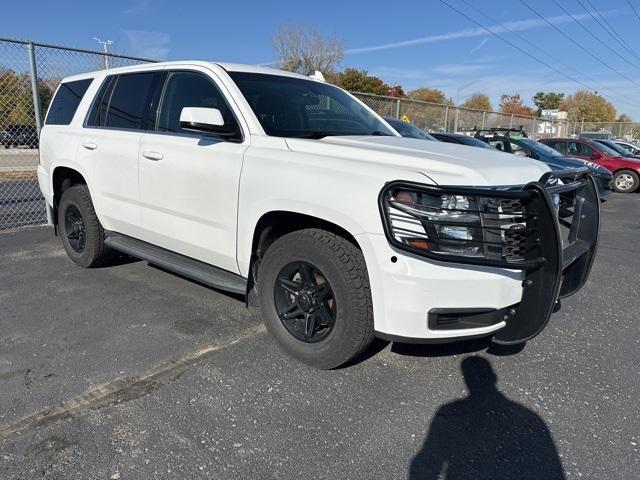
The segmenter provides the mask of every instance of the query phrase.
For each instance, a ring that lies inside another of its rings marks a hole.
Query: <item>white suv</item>
[[[401,137],[382,118],[348,93],[317,78],[252,66],[202,62],[169,62],[102,71],[66,78],[57,90],[41,133],[39,181],[69,257],[85,268],[109,261],[111,250],[124,252],[218,289],[257,298],[267,328],[286,352],[318,368],[335,368],[362,352],[375,337],[412,342],[440,342],[491,335],[497,343],[520,343],[542,331],[560,298],[575,292],[585,283],[595,254],[599,221],[599,200],[592,180],[583,169],[551,174],[543,163],[465,146]]]

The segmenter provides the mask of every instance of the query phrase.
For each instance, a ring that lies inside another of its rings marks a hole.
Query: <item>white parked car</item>
[[[544,164],[481,149],[401,137],[382,118],[348,93],[321,80],[267,68],[208,62],[169,62],[102,71],[66,78],[57,90],[41,133],[38,179],[69,257],[83,268],[107,263],[111,249],[124,252],[218,289],[249,296],[255,292],[267,328],[286,352],[319,369],[337,367],[361,353],[375,337],[412,342],[441,342],[488,335],[505,344],[523,342],[540,333],[562,297],[574,293],[585,283],[596,251],[600,203],[592,180],[584,170],[551,173]]]

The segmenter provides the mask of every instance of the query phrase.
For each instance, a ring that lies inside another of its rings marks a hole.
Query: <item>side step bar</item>
[[[242,295],[246,294],[247,280],[238,275],[205,263],[145,242],[128,236],[112,232],[106,232],[105,244],[113,249],[146,261],[150,264],[155,265],[214,288]]]

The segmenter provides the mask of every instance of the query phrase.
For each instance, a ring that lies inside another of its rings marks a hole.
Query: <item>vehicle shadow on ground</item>
[[[408,476],[410,480],[427,479],[565,479],[564,471],[556,448],[550,432],[544,421],[533,411],[508,398],[496,388],[497,378],[488,360],[477,356],[468,356],[461,362],[461,369],[468,391],[468,396],[441,406],[433,418],[424,444],[411,463]]]
[[[404,356],[423,357],[440,357],[485,351],[490,354],[496,356],[507,356],[519,353],[525,348],[526,343],[522,343],[513,345],[500,345],[493,342],[490,337],[439,344],[409,344],[396,342],[392,343],[391,352]]]

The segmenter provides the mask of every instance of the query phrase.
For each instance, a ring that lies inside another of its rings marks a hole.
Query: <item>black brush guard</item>
[[[493,341],[502,344],[513,344],[525,342],[540,333],[546,326],[551,315],[559,305],[559,300],[577,292],[587,280],[594,260],[598,241],[600,218],[600,200],[594,181],[585,167],[571,170],[549,172],[538,181],[529,183],[520,189],[492,189],[449,186],[427,186],[404,182],[393,182],[385,186],[381,193],[379,203],[387,238],[393,247],[435,260],[523,270],[525,274],[521,303],[500,310],[476,309],[435,309],[429,312],[429,327],[437,329],[466,328],[470,326],[485,326],[505,321],[507,325],[495,334]],[[524,253],[517,258],[490,259],[440,255],[430,252],[421,252],[394,238],[391,223],[391,215],[385,205],[384,197],[393,189],[398,187],[422,190],[432,193],[476,196],[518,201],[525,213],[527,235],[523,238],[521,248]],[[457,327],[453,325],[457,322],[461,324]]]

